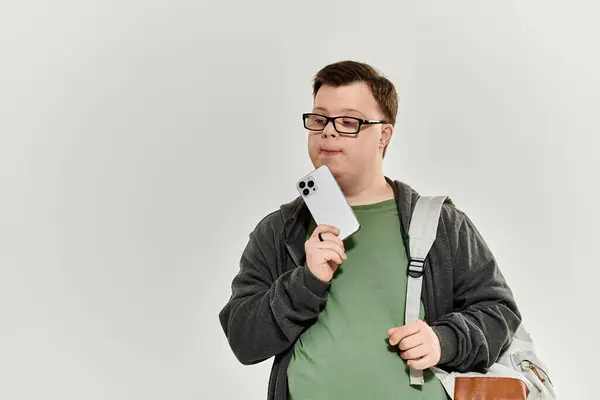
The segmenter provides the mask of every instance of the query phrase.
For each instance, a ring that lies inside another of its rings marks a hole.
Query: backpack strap
[[[409,234],[409,252],[410,258],[409,262],[406,298],[405,324],[418,321],[421,305],[421,295],[423,270],[426,258],[436,238],[437,230],[442,207],[448,196],[439,196],[433,197],[421,196],[417,201],[410,223]],[[410,385],[424,385],[423,371],[417,370],[410,368]]]

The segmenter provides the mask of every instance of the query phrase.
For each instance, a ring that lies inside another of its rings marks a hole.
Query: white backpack
[[[441,382],[449,396],[454,400],[489,399],[492,389],[497,395],[492,399],[501,400],[556,400],[556,394],[544,363],[537,357],[533,341],[522,323],[518,328],[509,347],[502,352],[498,360],[485,373],[471,372],[464,373],[449,372],[437,367],[429,368]],[[419,317],[422,283],[422,275],[425,259],[435,240],[442,207],[447,198],[446,196],[429,197],[423,196],[418,199],[412,218],[409,230],[410,260],[409,271],[414,273],[408,279],[405,318],[407,323],[416,321]],[[423,372],[410,368],[410,385],[420,385],[424,383]],[[505,385],[492,385],[503,379]],[[517,390],[510,391],[510,387]]]

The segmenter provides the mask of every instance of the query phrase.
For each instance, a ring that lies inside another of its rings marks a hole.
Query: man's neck
[[[388,183],[383,174],[372,175],[358,178],[351,181],[346,181],[342,178],[338,179],[338,182],[351,206],[362,205],[371,204],[387,200],[394,198],[393,189]]]

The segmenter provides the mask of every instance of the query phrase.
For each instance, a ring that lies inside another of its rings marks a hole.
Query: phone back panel
[[[317,224],[326,224],[334,226],[341,230],[339,237],[343,240],[360,229],[360,225],[352,209],[337,182],[327,166],[321,166],[298,181],[296,185],[298,190],[302,196],[314,219]]]

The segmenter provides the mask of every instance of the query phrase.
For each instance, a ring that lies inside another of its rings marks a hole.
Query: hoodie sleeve
[[[263,221],[249,236],[249,240],[241,256],[239,271],[232,281],[230,298],[219,315],[220,322],[233,353],[242,364],[249,365],[263,361],[282,352],[292,345],[304,329],[314,320],[325,305],[330,284],[320,280],[305,266],[299,267],[277,276],[277,251],[276,234],[270,226]]]
[[[442,352],[440,366],[462,372],[489,368],[497,360],[501,352],[509,345],[513,335],[521,321],[521,316],[511,291],[502,274],[492,253],[479,232],[469,218],[460,211],[454,209],[448,213],[458,213],[457,218],[452,218],[446,213],[446,228],[452,256],[454,283],[454,312],[442,316],[431,325],[439,338]]]

